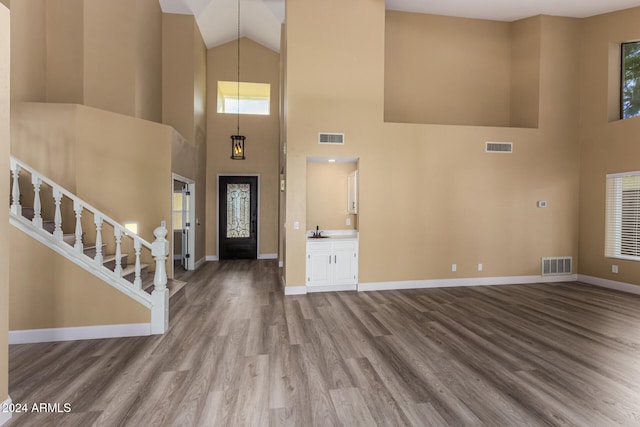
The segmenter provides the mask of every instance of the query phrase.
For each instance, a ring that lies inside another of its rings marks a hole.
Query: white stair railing
[[[25,232],[145,306],[151,310],[151,334],[162,334],[168,329],[169,303],[169,291],[167,287],[167,276],[165,264],[168,256],[169,248],[166,238],[168,232],[164,221],[154,231],[155,241],[151,244],[75,195],[12,156],[10,162],[12,180],[11,195],[10,222]],[[30,220],[23,216],[19,181],[21,171],[29,172],[33,189],[33,218]],[[105,223],[113,228],[113,240],[115,244],[115,267],[113,271],[103,265],[104,254],[102,248],[104,239],[103,230]],[[95,228],[95,255],[91,257],[84,253],[83,230],[82,218],[85,213],[92,215]],[[71,200],[75,217],[73,246],[64,240],[62,206],[66,199]],[[41,196],[43,184],[51,189],[52,197],[51,204],[53,212],[53,231],[48,231],[44,226],[42,215],[43,206]],[[155,261],[155,271],[153,281],[153,290],[151,294],[142,289],[142,254]],[[123,277],[122,258],[122,248],[125,242],[134,249],[135,262],[132,282]]]

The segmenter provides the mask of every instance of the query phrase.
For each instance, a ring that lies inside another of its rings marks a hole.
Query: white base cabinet
[[[320,286],[325,287],[347,285],[356,285],[358,282],[358,243],[357,239],[327,239],[320,241],[307,241],[307,259],[306,263],[307,281],[307,287]]]

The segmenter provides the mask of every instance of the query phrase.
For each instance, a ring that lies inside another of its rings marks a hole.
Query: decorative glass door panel
[[[219,195],[219,235],[218,239],[219,249],[219,259],[257,259],[257,243],[258,227],[257,218],[258,180],[256,176],[220,176],[218,189]]]
[[[250,213],[250,203],[251,199],[250,192],[250,184],[227,184],[227,221],[226,234],[227,238],[246,238],[250,237],[250,228],[251,224]]]

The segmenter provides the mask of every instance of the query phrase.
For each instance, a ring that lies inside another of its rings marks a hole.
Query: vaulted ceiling
[[[285,0],[160,0],[163,12],[194,15],[206,44],[210,48],[236,39],[238,30],[238,1],[240,1],[241,20],[240,27],[241,36],[250,38],[274,50],[279,51],[281,26],[285,18]],[[386,9],[472,18],[506,21],[512,21],[540,14],[574,17],[586,17],[617,10],[640,6],[640,0],[482,0],[386,0]]]

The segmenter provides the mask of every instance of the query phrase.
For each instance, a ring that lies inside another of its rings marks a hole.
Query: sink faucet
[[[319,231],[319,226],[316,226],[316,230],[313,234],[312,236],[315,237],[321,237],[321,231]]]

